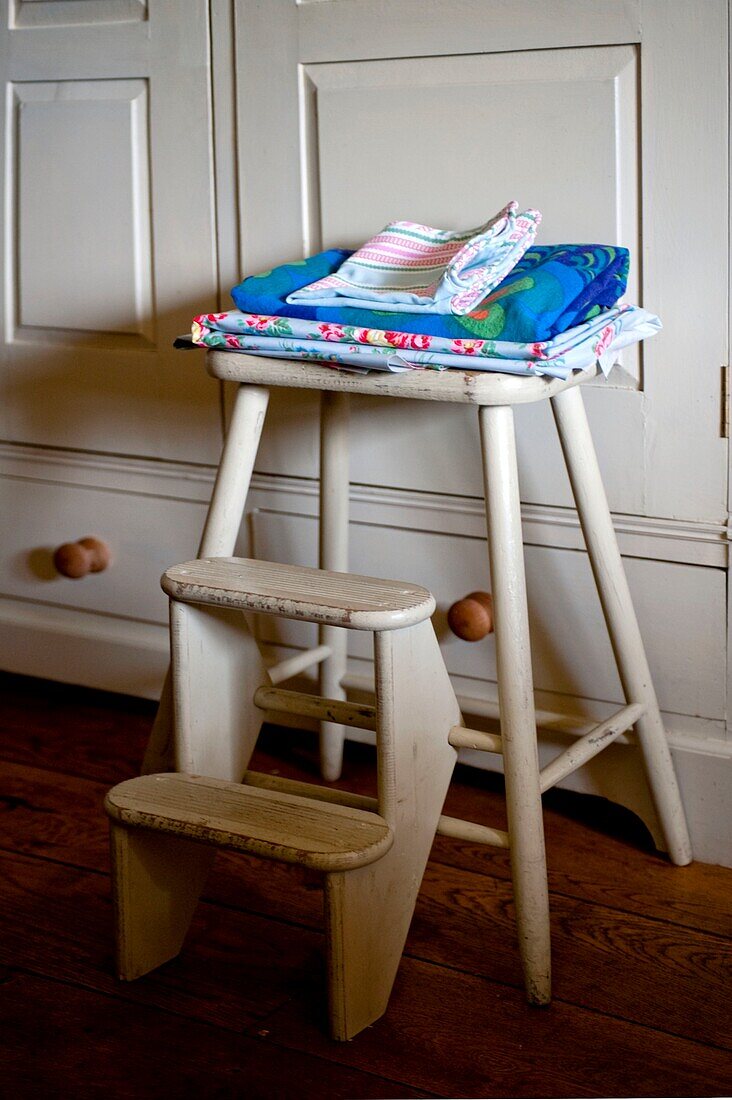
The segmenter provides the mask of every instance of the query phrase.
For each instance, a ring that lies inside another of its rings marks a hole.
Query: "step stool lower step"
[[[251,853],[260,857],[298,864],[324,872],[345,871],[370,864],[387,852],[393,843],[393,834],[385,820],[373,812],[325,802],[294,794],[179,773],[166,773],[139,777],[119,784],[109,792],[105,804],[106,811],[115,822],[126,827],[153,830],[200,842]]]

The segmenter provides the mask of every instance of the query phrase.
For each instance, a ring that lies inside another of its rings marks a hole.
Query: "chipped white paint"
[[[429,618],[436,608],[432,593],[420,586],[345,573],[332,573],[300,566],[238,558],[202,558],[168,569],[162,579],[163,590],[174,600],[276,615],[318,623],[326,623],[355,630],[378,631],[403,629]]]
[[[595,756],[626,731],[630,729],[646,710],[645,704],[635,704],[624,708],[605,721],[597,725],[578,741],[571,745],[541,770],[540,777],[542,793],[554,786]]]
[[[599,371],[594,367],[574,374],[566,380],[543,377],[527,377],[481,371],[413,371],[397,374],[377,372],[361,375],[335,370],[309,361],[281,360],[249,354],[209,351],[206,357],[207,369],[212,376],[224,380],[264,386],[278,386],[350,394],[361,394],[473,405],[501,405],[524,404],[543,400],[595,377]]]

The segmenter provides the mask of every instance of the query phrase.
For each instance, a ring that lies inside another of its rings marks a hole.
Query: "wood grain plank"
[[[180,1015],[237,1030],[261,1018],[285,1001],[310,968],[322,980],[320,956],[323,937],[305,928],[294,931],[288,925],[205,903],[199,906],[182,954],[150,975],[131,983],[119,982],[114,976],[111,894],[108,876],[36,859],[1,852],[0,921],[4,930],[0,947],[0,964],[24,969],[139,1004],[152,1005]]]
[[[559,1003],[546,1010],[529,1007],[520,996],[491,982],[412,959],[404,959],[387,1014],[353,1043],[340,1045],[331,1055],[346,1064],[388,1076],[394,1066],[414,1085],[432,1088],[449,1097],[712,1096],[728,1094],[732,1084],[732,1065],[728,1053]],[[302,1000],[292,1001],[266,1021],[270,1040],[285,1047],[323,1053],[327,1045],[304,991]]]
[[[181,1019],[147,1006],[136,1006],[74,986],[63,986],[37,976],[14,973],[4,983],[0,1000],[0,1057],[6,1096],[80,1097],[112,1096],[121,1100],[164,1097],[188,1100],[191,1096],[269,1100],[274,1096],[287,1100],[307,1096],[336,1099],[348,1097],[417,1097],[431,1094],[308,1054],[288,1052],[287,1056],[264,1040]]]
[[[333,1046],[320,1032],[325,1010],[320,968],[310,947],[321,938],[303,929],[294,930],[242,914],[205,905],[184,955],[148,978],[123,986],[112,978],[106,877],[36,860],[5,856],[0,861],[4,884],[1,915],[6,932],[0,952],[0,961],[125,1000],[131,1018],[150,1005],[236,1031],[249,1021],[254,1035],[264,1031],[276,1044],[305,1051],[452,1096],[500,1096],[661,1095],[682,1088],[681,1095],[715,1095],[731,1068],[729,1054],[559,1002],[546,1012],[528,1009],[520,990],[409,958],[403,961],[393,1001],[383,1022],[366,1031],[357,1043]],[[486,1042],[486,1018],[497,1041]],[[572,1044],[558,1044],[558,1036],[572,1034]],[[285,988],[299,991],[295,1001],[285,997]],[[66,986],[56,997],[64,1002]]]
[[[109,785],[138,773],[156,709],[155,704],[148,701],[25,677],[0,673],[0,759],[46,768],[65,774],[77,775],[105,782]]]
[[[697,863],[677,869],[642,841],[645,831],[635,817],[603,800],[554,790],[545,797],[545,824],[551,892],[561,893],[723,935],[732,933],[732,870]],[[0,759],[113,783],[137,774],[154,713],[153,703],[30,679],[0,674],[3,702],[0,712]],[[316,740],[304,732],[273,728],[265,731],[250,766],[289,778],[319,781]],[[497,776],[460,767],[446,802],[445,813],[505,829],[505,809]],[[510,873],[508,855],[476,844],[437,838],[431,859],[506,879]],[[344,773],[337,786],[368,794],[375,794],[373,758],[367,746],[347,745]]]
[[[552,895],[551,906],[555,979],[555,998],[712,1044],[732,1046],[732,1030],[728,1008],[728,992],[732,975],[732,949],[723,938],[564,895]],[[517,952],[510,880],[431,861],[425,875],[407,945],[409,954],[446,966],[465,970],[520,989],[522,982]],[[101,808],[104,785],[7,764],[4,783],[10,809],[0,813],[0,846],[32,854],[40,854],[95,870],[108,869],[106,825]],[[322,929],[321,877],[293,874],[291,869],[268,863],[265,874],[259,860],[221,852],[204,894],[209,900],[264,917],[282,918],[318,931]]]
[[[113,820],[123,825],[158,831],[235,850],[250,852],[264,858],[299,864],[323,871],[343,871],[373,863],[392,846],[394,836],[386,821],[375,813],[279,791],[206,777],[169,773],[137,777],[115,786],[107,796],[105,806]]]
[[[729,991],[732,980],[732,952],[728,941],[575,899],[552,896],[551,908],[554,1002],[563,1001],[688,1038],[732,1049],[732,1020],[729,1013]],[[431,863],[427,870],[407,947],[410,954],[521,988],[522,980],[515,949],[514,910],[510,883]]]

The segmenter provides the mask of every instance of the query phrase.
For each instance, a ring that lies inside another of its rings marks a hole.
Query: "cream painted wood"
[[[352,792],[291,779],[277,775],[247,770],[243,780],[245,784],[268,790],[315,798],[322,802],[333,803],[358,809],[378,811],[378,801],[376,797],[356,794]]]
[[[267,672],[257,644],[249,631],[244,616],[232,608],[201,606],[171,600],[171,640],[175,743],[174,762],[177,771],[239,782],[245,772],[263,720],[262,712],[254,703],[254,694],[257,688],[268,683]]]
[[[510,840],[508,832],[476,823],[443,815],[439,818],[438,829],[439,834],[473,843],[478,843],[493,847],[510,848]]]
[[[331,651],[328,646],[318,646],[282,660],[273,665],[268,665],[268,674],[271,682],[274,686],[285,681],[318,664],[330,656]]]
[[[598,372],[596,367],[574,373],[567,380],[545,377],[526,377],[482,371],[415,371],[394,374],[377,370],[364,375],[340,371],[308,361],[275,359],[251,354],[234,354],[212,350],[206,353],[206,368],[213,377],[228,381],[266,386],[316,390],[343,394],[406,398],[422,401],[476,405],[517,405],[545,400],[557,393],[595,378]]]
[[[664,831],[670,857],[675,863],[683,865],[692,861],[692,851],[682,803],[653,683],[614,532],[598,464],[580,390],[553,398],[553,409],[598,591],[606,620],[627,702],[643,702],[647,710],[637,721],[638,737],[645,761],[647,777]]]
[[[297,864],[323,872],[342,872],[367,865],[379,859],[391,846],[394,836],[385,821],[373,813],[336,804],[326,805],[312,798],[198,776],[168,773],[141,777],[121,783],[110,791],[105,802],[105,809],[114,822],[128,829],[133,827],[152,830],[236,851],[244,851],[262,858]]]
[[[310,622],[339,625],[348,629],[374,632],[402,629],[419,623],[430,617],[435,607],[434,597],[427,589],[406,582],[392,581],[346,573],[338,573],[261,560],[218,557],[198,559],[167,569],[162,579],[163,590],[175,601],[261,613]]]
[[[216,392],[207,386],[195,361],[173,350],[173,338],[188,327],[194,313],[217,307],[217,292],[208,11],[206,0],[155,0],[143,19],[112,19],[110,2],[20,4],[5,0],[0,6],[0,64],[8,110],[0,118],[0,145],[5,153],[0,253],[3,308],[0,323],[0,435],[6,439],[87,451],[215,463],[220,441],[220,409]],[[42,7],[47,17],[40,21],[23,18]],[[195,132],[195,149],[180,137]],[[83,6],[84,20],[69,17]]]
[[[226,442],[221,454],[212,496],[198,551],[198,557],[230,556],[233,552],[242,519],[269,401],[269,390],[260,387],[246,386],[239,389],[227,433]]]
[[[10,25],[14,27],[48,27],[69,26],[88,23],[90,19],[89,5],[87,0],[12,0],[10,12]],[[146,19],[148,14],[148,0],[95,0],[94,16],[97,23],[111,22],[116,23],[134,22]]]
[[[451,745],[456,748],[466,748],[498,753],[502,753],[502,742],[500,736],[463,727],[455,727],[450,731],[448,739]]]
[[[159,577],[171,561],[183,560],[197,540],[206,515],[205,504],[147,493],[88,484],[68,484],[57,478],[35,478],[32,465],[19,476],[0,477],[0,512],[4,517],[0,566],[0,595],[46,606],[66,607],[107,616],[108,627],[118,618],[163,624],[167,621],[166,601],[159,588]],[[113,558],[107,569],[75,580],[61,576],[53,565],[53,551],[60,544],[85,536],[97,536],[110,546]],[[34,674],[43,675],[45,670],[39,665]]]
[[[534,681],[543,729],[555,728],[559,715],[603,717],[625,703],[588,558],[574,546],[550,545],[540,540],[546,532],[543,522],[528,523],[524,512],[524,553],[528,587]],[[657,539],[651,557],[624,554],[623,559],[662,710],[692,735],[700,716],[705,722],[725,721],[725,570],[664,560],[664,539]],[[422,513],[416,500],[411,508],[384,507],[382,524],[378,522],[380,507],[353,508],[351,568],[358,573],[396,577],[405,574],[408,561],[411,578],[434,593],[438,604],[434,620],[446,665],[461,693],[469,697],[494,697],[497,676],[494,637],[470,645],[460,641],[447,629],[447,608],[468,590],[492,586],[485,550],[485,513],[481,529],[464,521],[458,508],[436,515],[428,507]],[[299,515],[292,494],[259,496],[263,509],[252,517],[252,555],[271,560],[297,560],[309,565],[317,562],[317,526],[304,499]],[[260,635],[262,642],[307,648],[312,642],[304,627],[293,622],[265,620]],[[364,635],[349,634],[349,677],[369,672],[370,650]],[[553,543],[558,526],[546,538]],[[494,702],[489,717],[497,717]]]
[[[379,799],[333,788],[320,787],[267,774],[248,771],[245,776],[245,783],[270,789],[305,795],[309,793],[321,800],[367,810],[377,810]],[[440,814],[436,833],[470,842],[505,848],[509,847],[508,833],[504,831]]]
[[[215,854],[213,850],[186,839],[127,829],[113,824],[110,832],[117,974],[123,980],[132,981],[175,957],[180,951]]]
[[[168,571],[164,581],[171,594],[171,634],[177,770],[206,775],[148,775],[121,785],[110,792],[106,808],[114,820],[113,834],[124,831],[125,848],[136,856],[137,829],[145,846],[149,830],[172,834],[171,860],[177,859],[177,844],[193,839],[313,867],[325,872],[326,921],[331,1032],[336,1039],[349,1039],[384,1013],[404,946],[422,876],[457,756],[448,739],[449,730],[461,724],[461,716],[429,617],[435,603],[428,592],[394,583],[261,562],[209,559]],[[257,681],[266,683],[266,670],[240,610],[255,610],[265,614],[289,613],[304,589],[309,602],[297,605],[298,616],[308,607],[314,621],[330,621],[334,605],[356,604],[341,620],[348,628],[363,629],[367,620],[380,628],[374,635],[378,706],[356,708],[337,700],[314,700],[318,716],[376,724],[378,757],[378,815],[327,795],[322,803],[302,795],[303,785],[262,781],[244,772],[260,725],[252,710],[271,701],[307,712],[308,700],[294,692],[256,690]],[[161,909],[147,914],[156,924],[148,945],[140,942],[140,907],[121,867],[115,881],[118,937],[129,927],[135,927],[122,972],[140,973],[179,948],[184,928],[169,935]],[[183,896],[182,912],[189,918],[202,876],[192,876],[190,891]],[[167,872],[158,868],[164,884]]]
[[[416,491],[352,482],[350,490],[350,519],[357,524],[370,523],[381,527],[482,539],[485,526],[484,496],[450,496],[428,491]],[[725,568],[728,562],[727,523],[660,519],[611,513],[623,557]],[[262,474],[254,474],[252,482],[251,508],[279,512],[288,511],[297,516],[318,516],[318,478]],[[584,542],[576,509],[522,503],[522,520],[525,547],[537,546],[584,550]],[[398,411],[400,403],[371,399],[362,404],[378,403],[380,408]],[[422,406],[414,405],[408,421],[401,416],[401,431],[411,431],[412,416]],[[175,466],[171,466],[171,483],[175,484]],[[387,430],[397,422],[394,417],[387,421]],[[0,470],[3,466],[3,449],[0,444]],[[585,398],[594,391],[594,387],[585,391]]]
[[[630,729],[646,710],[645,704],[634,704],[623,709],[604,722],[599,724],[578,741],[556,757],[550,764],[540,770],[540,782],[542,794],[590,760],[626,731]]]
[[[238,390],[217,472],[212,495],[199,545],[199,556],[229,555],[233,553],[246,505],[247,496],[269,401],[269,390],[254,386],[241,386]],[[173,760],[172,731],[173,720],[170,675],[168,674],[163,685],[158,709],[142,765],[143,773],[156,773],[172,766]]]
[[[484,468],[487,529],[495,619],[496,655],[501,729],[511,861],[519,945],[529,1001],[540,1005],[550,1001],[551,979],[548,894],[538,760],[530,645],[513,417],[510,407],[483,407],[479,412]]]
[[[378,810],[394,832],[394,845],[378,863],[348,875],[330,876],[326,883],[326,921],[334,946],[329,961],[329,996],[331,1023],[335,1038],[347,1038],[380,1017],[385,1010],[402,953],[419,888],[456,759],[455,750],[447,743],[447,731],[460,722],[460,714],[431,624],[424,621],[414,628],[375,635],[377,712],[379,717],[378,748]]]
[[[285,715],[293,714],[305,717],[315,717],[321,720],[363,729],[375,730],[377,726],[376,708],[367,704],[361,704],[315,696],[301,692],[273,688],[259,687],[254,695],[254,702],[260,709]]]
[[[350,406],[348,394],[323,391],[321,395],[320,454],[319,568],[333,572],[345,572],[349,569],[348,546],[349,478],[349,430]],[[347,635],[342,628],[322,623],[319,628],[319,641],[332,651],[320,666],[320,694],[333,699],[346,699],[341,682],[347,670]],[[320,764],[323,777],[329,780],[336,780],[341,774],[345,729],[331,722],[322,722],[320,730]]]

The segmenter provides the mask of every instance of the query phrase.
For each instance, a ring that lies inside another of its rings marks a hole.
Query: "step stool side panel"
[[[253,704],[255,690],[262,685],[269,686],[269,678],[257,644],[249,630],[243,613],[225,608],[185,604],[172,600],[170,606],[175,738],[175,767],[177,771],[237,782],[242,779],[255,745],[263,719],[263,713]]]
[[[414,628],[376,635],[376,645],[379,770],[379,811],[394,831],[394,846],[373,865],[351,872],[326,876],[326,909],[328,934],[330,1023],[333,1037],[346,1041],[384,1014],[404,947],[418,892],[458,753],[448,743],[448,731],[461,721],[460,711],[444,665],[431,623],[427,620]]]
[[[175,957],[180,951],[215,854],[214,850],[192,841],[136,828],[131,829],[111,822],[112,880],[115,921],[116,965],[119,979],[132,981]]]

